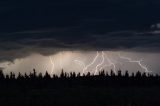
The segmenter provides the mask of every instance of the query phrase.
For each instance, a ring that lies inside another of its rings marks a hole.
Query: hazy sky
[[[83,71],[82,64],[75,62],[76,58],[79,61],[84,62],[86,66],[91,63],[97,54],[96,52],[99,51],[99,55],[92,66],[89,66],[89,70],[93,72],[96,70],[96,65],[101,65],[98,68],[110,63],[107,59],[107,55],[111,60],[111,64],[116,64],[116,69],[127,69],[132,72],[136,70],[145,71],[146,67],[150,71],[159,73],[159,63],[158,63],[160,55],[160,1],[158,0],[83,0],[60,0],[56,1],[28,0],[1,0],[0,3],[0,66],[6,72],[12,71],[17,72],[30,72],[34,67],[41,72],[45,70],[56,73],[59,73],[62,67],[67,71]],[[54,68],[49,56],[53,57],[55,65]],[[102,54],[103,50],[105,54],[105,58],[103,63]],[[120,58],[119,53],[123,57],[127,57],[126,59]],[[111,66],[105,69],[112,69],[115,67]],[[139,63],[137,61],[142,59],[144,60]],[[138,66],[142,64],[142,67]]]

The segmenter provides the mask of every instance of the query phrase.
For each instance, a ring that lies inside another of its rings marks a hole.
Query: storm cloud
[[[42,0],[36,1],[27,0],[23,1],[17,0],[14,1],[10,0],[5,1],[0,1],[1,8],[0,9],[0,61],[11,60],[27,56],[34,53],[39,53],[45,55],[49,55],[56,52],[66,50],[86,50],[90,51],[101,50],[123,50],[139,52],[160,52],[160,35],[158,26],[160,22],[160,14],[158,14],[160,9],[160,0],[140,0],[142,1],[136,0],[79,0],[73,1],[75,0],[43,1]]]

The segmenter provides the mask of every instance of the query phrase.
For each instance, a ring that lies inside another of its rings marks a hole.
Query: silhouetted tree
[[[6,74],[6,79],[9,80],[9,76],[10,75]]]
[[[10,79],[15,79],[15,74],[12,72],[10,72]]]
[[[36,75],[36,71],[37,70],[33,69],[33,78],[34,78],[38,77]]]
[[[43,77],[42,73],[39,73],[38,78],[40,79],[44,78]]]
[[[91,76],[90,72],[88,72],[86,76],[89,77]]]
[[[144,72],[142,75],[143,79],[144,78],[146,77],[146,73]]]
[[[122,77],[122,73],[121,70],[118,70],[118,77]]]
[[[128,70],[126,70],[125,73],[125,77],[128,78],[129,76]]]
[[[136,74],[136,77],[139,78],[141,77],[141,72],[139,70]]]
[[[160,86],[160,76],[157,74],[156,76],[153,74],[146,75],[146,73],[141,73],[139,70],[136,74],[132,73],[130,77],[128,70],[125,71],[124,75],[123,75],[121,70],[118,70],[116,75],[112,69],[109,75],[108,72],[104,70],[99,71],[99,74],[95,76],[88,72],[81,77],[81,74],[79,73],[72,72],[68,73],[63,71],[63,69],[59,76],[58,76],[54,74],[52,78],[49,73],[46,71],[44,75],[44,77],[42,73],[37,74],[34,68],[32,73],[31,71],[29,75],[26,74],[26,73],[23,75],[19,72],[17,77],[15,79],[15,75],[12,71],[9,75],[4,76],[3,71],[0,71],[0,86],[1,88],[1,84],[7,85],[8,84],[14,84],[17,86],[23,85],[31,87],[32,86],[37,87],[48,86],[48,87],[52,86],[51,82],[52,83],[53,82],[53,86],[55,83],[58,87],[60,85],[62,86],[63,84],[68,86],[69,85],[90,85],[94,85],[98,86],[100,85],[111,86],[115,85],[120,86],[126,86],[143,85],[156,85]],[[5,80],[2,80],[3,79]],[[61,80],[62,79],[64,80]]]
[[[108,71],[106,71],[105,76],[108,77],[109,76]]]
[[[111,70],[110,73],[111,76],[115,76],[115,74],[113,70]]]
[[[133,72],[132,71],[131,77],[134,78],[135,76]]]
[[[44,76],[45,79],[50,79],[51,77],[47,71],[46,72]]]
[[[81,76],[80,71],[77,75],[77,77],[80,77]]]
[[[3,70],[0,70],[0,80],[4,79],[4,75]]]
[[[64,78],[65,75],[64,74],[63,68],[60,75],[61,78]]]
[[[58,76],[54,74],[53,75],[53,79],[59,78],[58,77]]]
[[[70,72],[70,77],[75,78],[76,77],[76,73],[74,72]]]
[[[29,79],[29,75],[28,77],[27,73],[25,73],[24,76],[25,79]]]
[[[31,74],[31,71],[29,75],[30,79],[34,79],[34,77],[32,73]]]
[[[19,71],[17,79],[22,79],[22,77],[23,77],[21,73]]]

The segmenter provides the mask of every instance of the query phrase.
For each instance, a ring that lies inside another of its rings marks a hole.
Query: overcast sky
[[[22,71],[24,72],[29,66],[29,68],[36,67],[29,64],[34,56],[37,65],[36,57],[40,55],[41,59],[48,58],[50,55],[55,56],[62,51],[79,51],[82,57],[91,54],[86,62],[90,62],[97,50],[98,51],[108,51],[117,52],[122,51],[126,53],[131,53],[127,56],[137,59],[136,57],[145,58],[146,64],[151,65],[153,71],[158,72],[159,66],[157,62],[159,57],[160,47],[160,1],[158,0],[60,0],[56,1],[40,0],[1,0],[0,3],[0,57],[1,67],[5,69],[4,64],[9,61],[13,63],[7,65],[7,69],[13,71],[13,64],[15,70]],[[20,60],[26,61],[26,57],[29,61],[24,63],[21,67],[17,65]],[[70,59],[74,57],[75,53],[71,55]],[[148,57],[144,57],[146,53]],[[27,68],[20,68],[24,66]],[[39,70],[43,68],[38,67]],[[72,67],[66,66],[70,68]]]

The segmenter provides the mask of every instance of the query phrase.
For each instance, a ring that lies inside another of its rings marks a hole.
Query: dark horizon
[[[130,75],[127,70],[123,75],[119,69],[117,74],[114,73],[113,70],[109,74],[104,71],[100,71],[98,75],[91,75],[89,72],[85,75],[80,76],[80,73],[77,74],[74,72],[71,73],[61,72],[60,76],[55,75],[51,76],[48,72],[44,75],[41,73],[36,73],[35,68],[32,73],[23,75],[19,73],[18,77],[15,77],[15,74],[11,72],[10,75],[4,76],[3,71],[0,71],[0,105],[13,106],[21,105],[42,106],[46,105],[48,106],[52,105],[56,106],[67,105],[75,105],[79,106],[83,105],[86,106],[90,105],[95,106],[101,105],[118,106],[149,106],[153,104],[157,106],[160,104],[159,99],[160,90],[159,92],[160,85],[160,75],[155,75],[138,72],[134,74]]]
[[[129,70],[123,70],[119,69],[115,71],[113,69],[109,70],[107,70],[103,69],[98,71],[96,75],[92,72],[89,71],[84,73],[81,73],[82,71],[81,72],[71,71],[68,72],[63,69],[63,68],[61,69],[59,74],[49,73],[46,69],[44,73],[40,72],[34,68],[32,69],[34,70],[27,72],[29,73],[26,73],[27,71],[24,73],[18,72],[17,74],[13,72],[15,71],[11,71],[8,73],[4,73],[3,69],[0,69],[0,74],[2,75],[3,73],[4,79],[7,75],[8,77],[10,76],[11,78],[12,74],[15,78],[19,78],[17,77],[20,76],[24,77],[26,75],[30,76],[31,74],[35,74],[37,76],[42,75],[43,77],[47,74],[48,75],[52,78],[54,76],[59,77],[62,75],[60,74],[65,74],[66,77],[68,77],[72,76],[73,73],[75,76],[86,76],[88,75],[93,76],[97,76],[103,73],[105,75],[110,76],[114,75],[115,76],[122,75],[120,76],[125,76],[126,74],[127,73],[129,77],[134,76],[138,73],[139,74],[141,75],[139,76],[144,75],[147,77],[148,76],[159,76],[160,74],[156,73],[148,72],[142,72],[138,70],[134,72],[129,72]]]

